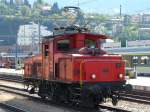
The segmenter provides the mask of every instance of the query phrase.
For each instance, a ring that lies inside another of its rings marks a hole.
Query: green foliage
[[[35,8],[40,9],[44,4],[45,3],[41,0],[38,0],[34,2],[33,6],[34,10]]]
[[[31,12],[29,7],[24,5],[24,6],[21,7],[20,12],[22,16],[30,16]]]
[[[40,16],[41,14],[41,10],[39,9],[33,9],[31,12],[31,17],[36,18]]]
[[[51,26],[54,26],[54,21],[60,20],[60,19],[65,21],[64,23],[58,22],[61,24],[67,24],[66,22],[70,21],[70,22],[85,26],[87,25],[89,25],[92,31],[93,28],[93,32],[95,30],[94,28],[98,26],[98,28],[96,29],[98,32],[102,32],[106,34],[113,35],[112,32],[114,23],[108,22],[112,16],[108,15],[101,14],[95,13],[91,13],[83,14],[82,10],[76,17],[71,16],[63,15],[63,9],[59,9],[58,4],[58,3],[51,4],[52,8],[51,10],[44,15],[43,12],[42,7],[45,6],[49,6],[51,5],[43,2],[45,1],[41,0],[36,0],[34,3],[32,8],[30,7],[29,0],[25,0],[23,4],[23,0],[15,0],[19,2],[18,3],[17,5],[10,0],[10,2],[9,4],[8,2],[9,0],[0,0],[0,15],[2,15],[5,22],[6,20],[8,23],[14,21],[15,19],[19,19],[20,20],[29,23],[27,22],[33,21],[37,22],[40,20],[44,23],[48,23],[48,21]],[[121,32],[114,34],[116,40],[122,41],[124,44],[126,40],[138,40],[139,38],[144,39],[150,39],[150,34],[149,32],[145,32],[139,36],[138,31],[139,33],[139,26],[135,24],[131,24],[130,17],[131,16],[126,15],[125,18],[125,22],[123,27],[123,31],[122,29]]]
[[[39,4],[43,4],[43,0],[37,0],[38,5]]]
[[[51,12],[54,13],[59,13],[60,10],[59,9],[57,1],[56,3],[54,3],[51,9]]]
[[[119,40],[122,40],[120,41],[125,40],[137,40],[138,38],[138,25],[128,25],[130,26],[126,26],[122,29],[124,30],[118,35]]]
[[[5,15],[9,13],[8,9],[7,11],[8,8],[6,4],[0,3],[0,14]]]

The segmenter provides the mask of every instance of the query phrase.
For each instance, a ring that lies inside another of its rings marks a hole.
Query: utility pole
[[[122,5],[120,3],[120,19],[122,15]]]
[[[18,45],[16,41],[15,52],[16,50],[15,55],[15,69],[19,68],[18,67],[18,52],[17,54],[18,50]]]
[[[78,1],[78,8],[80,4],[79,5],[79,0]]]
[[[41,28],[40,19],[39,17],[38,24],[38,34],[39,40],[38,38],[39,42],[38,45],[39,43],[38,47],[39,49],[38,48],[38,53],[40,53],[40,48],[41,44],[40,46],[41,34],[41,30],[40,26]]]

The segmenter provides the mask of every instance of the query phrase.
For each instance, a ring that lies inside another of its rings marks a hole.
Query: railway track
[[[15,112],[29,112],[27,111],[13,105],[8,104],[4,103],[0,103],[0,106],[2,109],[12,112],[10,111]]]
[[[58,106],[62,106],[73,109],[80,111],[84,111],[86,110],[88,112],[88,111],[90,109],[81,108],[77,106],[72,106],[62,103],[64,104],[59,104],[55,102],[48,100],[43,100],[40,98],[36,96],[33,96],[27,93],[28,92],[23,89],[16,88],[2,85],[0,85],[0,90],[3,91],[14,94],[20,95],[25,97],[29,97],[28,98],[33,100],[36,101],[47,104]],[[94,109],[95,110],[90,110],[89,112],[96,112],[94,111],[99,112],[110,112],[108,111],[113,112],[130,112],[130,111],[122,109],[111,107],[109,106],[99,105],[98,108]],[[21,111],[16,111],[19,112]]]
[[[129,92],[124,92],[120,93],[122,101],[123,100],[129,101],[133,102],[146,104],[150,104],[150,92],[146,92],[134,90],[135,91]],[[15,93],[13,94],[24,95],[22,96],[33,98],[31,99],[36,100],[40,101],[39,100],[43,102],[43,100],[42,100],[38,97],[33,97],[32,95],[28,94],[28,92],[23,89],[21,89],[13,87],[2,85],[0,85],[0,87],[6,88],[8,89],[4,91]],[[23,81],[22,77],[18,76],[2,75],[0,75],[0,80],[3,80],[12,82],[23,83]],[[111,109],[116,111],[114,112],[129,112],[125,110],[120,110],[117,108],[109,107],[101,105],[100,104],[100,108],[103,109],[111,110]],[[1,91],[3,89],[1,88],[0,88]],[[15,91],[12,91],[13,90]]]
[[[12,75],[0,74],[0,80],[8,81],[12,82],[23,83],[23,79],[22,76],[16,75]]]
[[[135,90],[131,91],[133,92],[124,92],[120,93],[121,99],[124,100],[135,102],[137,103],[150,104],[150,92]]]
[[[130,111],[119,108],[111,107],[109,106],[99,105],[99,108],[102,109],[106,109],[106,111],[109,110],[109,111],[118,112],[132,112]]]

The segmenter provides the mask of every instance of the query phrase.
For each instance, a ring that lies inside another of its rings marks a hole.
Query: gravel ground
[[[1,108],[0,108],[0,112],[12,112],[10,111],[5,110]]]
[[[8,94],[4,92],[0,92],[0,101],[6,101],[8,103],[13,103],[19,105],[19,106],[24,108],[29,109],[29,112],[35,112],[33,111],[38,112],[73,112],[73,109],[72,111],[65,108],[57,107],[49,105],[47,105],[36,102],[30,100],[25,98],[21,99],[23,98],[20,96],[9,94]],[[127,101],[119,101],[117,106],[115,107],[117,108],[121,108],[125,110],[128,110],[134,112],[150,112],[150,105],[143,104],[139,103],[140,104],[136,103]],[[12,82],[2,81],[0,79],[0,84],[3,85],[7,85],[12,87],[23,88],[24,88],[23,84],[20,84]],[[103,105],[112,106],[112,103],[110,102],[108,102]],[[1,94],[2,93],[4,94]],[[1,109],[0,111],[1,112]]]
[[[59,107],[54,105],[48,104],[46,104],[39,102],[32,101],[32,99],[30,99],[20,96],[13,94],[8,93],[1,91],[0,92],[0,102],[4,102],[12,105],[17,106],[20,108],[27,110],[29,112],[77,112],[77,110],[75,110],[65,107],[61,107],[61,106]],[[126,110],[128,110],[132,112],[150,112],[150,105],[142,104],[135,103],[126,101],[119,101],[118,106],[117,104],[116,108],[120,108]],[[108,102],[103,105],[112,106],[111,102]],[[0,112],[7,112],[5,111],[1,111],[0,109]],[[109,112],[104,110],[104,111],[101,112]],[[97,111],[95,112],[99,112],[101,111]],[[89,112],[91,112],[90,109]]]
[[[0,85],[6,85],[12,87],[21,88],[19,89],[24,89],[24,84],[13,82],[6,81],[0,80]]]
[[[121,99],[118,103],[118,106],[117,104],[116,108],[120,108],[126,110],[128,110],[132,112],[150,112],[150,105],[145,104],[137,103],[127,101],[123,101]],[[112,106],[112,103],[110,102],[108,102],[103,105]]]
[[[36,102],[24,97],[13,94],[5,93],[7,92],[0,91],[0,102],[4,102],[11,105],[16,106],[23,109],[27,110],[29,112],[77,112],[74,110],[69,109],[71,108],[60,107],[54,106],[56,105],[45,104],[40,102]],[[1,110],[0,112],[2,112]]]

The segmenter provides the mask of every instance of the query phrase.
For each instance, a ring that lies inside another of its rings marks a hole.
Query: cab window
[[[49,46],[47,45],[45,45],[44,48],[44,54],[46,58],[48,55],[49,50]]]
[[[57,50],[60,51],[69,51],[70,49],[70,43],[69,39],[63,39],[65,40],[61,40],[57,41]]]
[[[85,47],[92,48],[96,48],[96,41],[91,39],[85,39]]]

